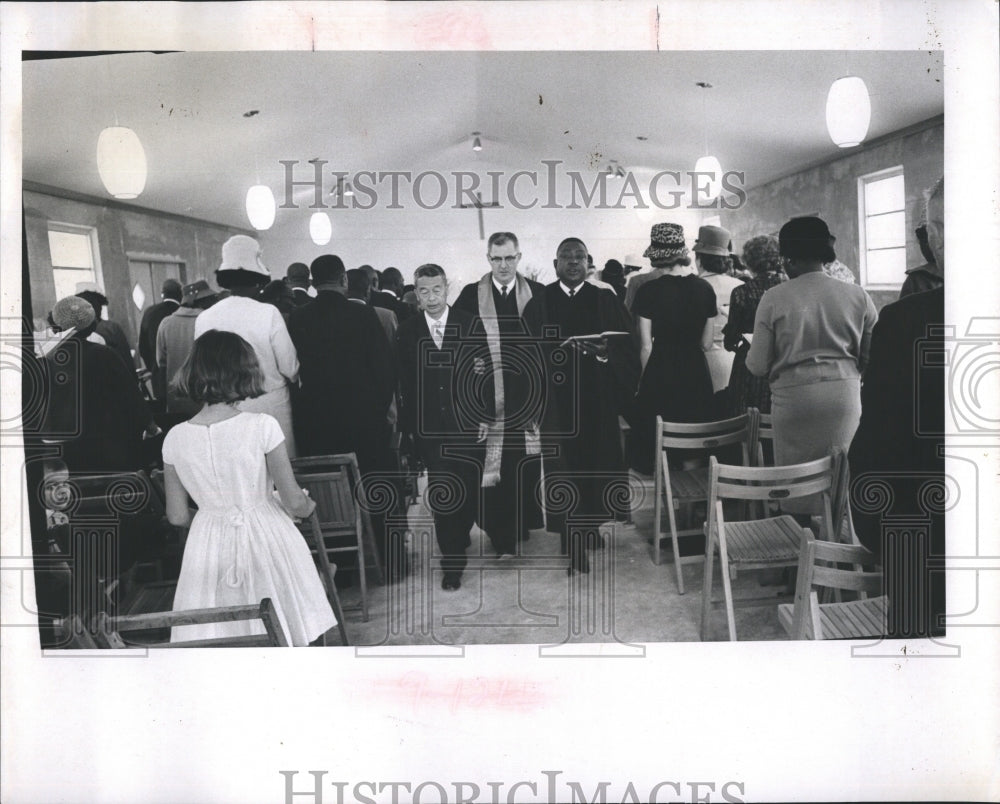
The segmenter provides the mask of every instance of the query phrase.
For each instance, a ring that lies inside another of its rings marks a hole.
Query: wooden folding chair
[[[702,561],[702,555],[680,557],[678,537],[703,533],[701,527],[678,530],[674,506],[689,506],[697,502],[707,500],[709,488],[709,471],[707,466],[684,470],[670,470],[666,449],[709,451],[732,444],[741,444],[743,463],[748,463],[751,439],[752,421],[748,413],[733,418],[705,423],[684,423],[664,422],[660,416],[656,420],[656,461],[654,475],[654,563],[661,564],[662,510],[665,501],[667,511],[675,565],[676,581],[679,594],[684,594],[682,564]]]
[[[332,609],[335,615],[342,644],[347,647],[351,644],[347,635],[345,619],[335,582],[336,565],[329,561],[328,551],[324,548],[324,537],[319,518],[314,510],[310,516],[308,533],[312,540],[310,546],[311,550],[316,557],[318,564],[319,573]],[[324,646],[326,646],[326,637],[324,633]]]
[[[361,596],[361,610],[364,622],[369,620],[369,608],[366,572],[370,555],[380,583],[385,583],[384,571],[375,541],[371,522],[364,505],[358,503],[359,498],[363,500],[364,490],[355,455],[350,453],[342,455],[319,456],[292,460],[292,465],[297,481],[317,504],[316,511],[322,536],[320,541],[328,553],[356,552]]]
[[[753,417],[754,427],[752,441],[753,447],[751,453],[753,465],[760,467],[774,465],[773,457],[774,453],[774,432],[772,415],[763,413],[756,408],[749,408],[748,413]]]
[[[811,537],[813,533],[801,527],[793,517],[787,514],[743,521],[726,522],[723,511],[723,501],[727,499],[777,501],[820,495],[827,534],[831,531],[830,496],[834,481],[834,456],[830,456],[810,462],[782,467],[743,467],[720,464],[713,456],[710,460],[710,486],[702,598],[701,639],[708,640],[712,604],[713,564],[716,551],[719,556],[730,640],[736,640],[734,605],[776,601],[774,596],[733,601],[731,577],[738,570],[754,570],[796,566],[803,537]]]
[[[779,621],[792,639],[839,639],[883,636],[886,632],[886,617],[887,597],[880,595],[883,575],[880,569],[866,573],[863,568],[876,566],[876,557],[863,546],[826,542],[810,536],[805,541],[801,549],[794,603],[781,604],[778,608]],[[820,603],[814,586],[826,589],[850,590],[858,593],[858,599],[846,602]],[[853,564],[851,569],[838,568],[836,564]],[[867,597],[872,592],[877,597]]]
[[[93,638],[99,647],[117,649],[133,647],[180,648],[203,647],[287,647],[287,643],[276,612],[270,598],[264,598],[259,604],[160,612],[112,617],[103,612],[97,615],[93,632]],[[264,634],[256,634],[172,642],[143,642],[135,639],[134,634],[146,631],[154,631],[180,626],[239,621],[260,620],[265,630]],[[123,637],[122,633],[128,633],[128,638]]]

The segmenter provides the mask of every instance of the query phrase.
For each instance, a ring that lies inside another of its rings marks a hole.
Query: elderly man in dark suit
[[[298,354],[300,386],[293,399],[293,416],[297,441],[302,455],[323,455],[355,452],[362,475],[392,470],[387,412],[395,390],[395,369],[392,348],[376,315],[369,306],[351,303],[347,298],[347,282],[344,264],[338,256],[328,254],[316,258],[310,266],[317,297],[307,305],[295,309],[289,317],[288,330]],[[373,515],[376,539],[385,550],[384,523]]]
[[[476,331],[485,336],[491,358],[489,376],[496,414],[487,429],[483,476],[484,498],[480,525],[490,538],[499,558],[517,553],[520,542],[528,538],[529,530],[543,525],[538,493],[541,479],[540,426],[545,407],[546,383],[540,342],[545,316],[544,286],[519,274],[517,269],[521,256],[516,236],[509,232],[499,232],[489,236],[487,256],[490,269],[478,282],[465,286],[453,307],[476,317]]]
[[[411,439],[414,454],[423,460],[428,470],[428,489],[440,484],[442,493],[427,492],[425,497],[434,517],[436,538],[442,555],[442,589],[458,590],[467,561],[465,552],[470,543],[469,532],[475,520],[479,502],[481,446],[477,444],[479,429],[487,414],[474,396],[476,360],[486,362],[482,353],[486,345],[472,337],[473,317],[464,311],[451,308],[447,304],[448,282],[444,271],[439,265],[425,264],[415,270],[415,283],[421,311],[400,325],[396,338],[402,404],[400,421],[402,432]]]

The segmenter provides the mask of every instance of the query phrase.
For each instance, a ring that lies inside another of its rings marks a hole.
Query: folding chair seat
[[[713,456],[710,460],[710,484],[702,598],[701,639],[709,639],[710,615],[713,604],[712,591],[715,554],[719,555],[729,640],[737,640],[734,605],[776,601],[774,596],[734,600],[731,579],[738,570],[758,570],[797,566],[802,539],[811,537],[813,533],[799,525],[795,518],[787,514],[740,521],[725,521],[723,500],[760,501],[778,501],[820,495],[826,532],[831,532],[830,493],[834,483],[835,455],[809,462],[782,467],[744,467],[720,464]]]
[[[752,417],[748,413],[737,417],[708,423],[684,423],[664,422],[660,416],[656,420],[656,462],[654,472],[654,561],[658,566],[661,562],[660,540],[664,537],[662,529],[662,508],[666,506],[675,565],[676,581],[679,594],[684,594],[683,571],[682,564],[701,562],[701,555],[681,557],[678,537],[703,533],[702,528],[678,529],[675,505],[679,508],[709,499],[709,468],[705,466],[684,470],[670,469],[667,450],[692,451],[703,458],[705,452],[739,444],[744,465],[748,462],[752,433]]]
[[[802,547],[800,558],[794,603],[781,604],[778,608],[779,621],[792,639],[837,639],[878,637],[886,634],[886,616],[887,598],[882,594],[882,572],[876,565],[876,557],[863,546],[827,542],[809,536]],[[818,593],[813,587],[827,589],[850,590],[859,594],[857,600],[820,603]],[[850,570],[836,565],[853,564]],[[865,571],[864,567],[874,567],[873,571]],[[868,597],[873,592],[876,596]]]

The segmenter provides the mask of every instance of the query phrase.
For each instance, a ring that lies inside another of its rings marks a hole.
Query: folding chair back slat
[[[846,602],[820,603],[815,587],[879,594],[882,588],[882,573],[878,570],[867,572],[863,568],[875,566],[875,556],[864,547],[820,540],[809,535],[801,550],[794,603],[779,606],[779,621],[793,639],[853,638],[881,636],[885,633],[886,597],[868,597]],[[851,563],[855,568],[848,570],[834,565]]]
[[[836,455],[820,459],[790,466],[772,467],[747,467],[722,464],[713,456],[710,460],[709,520],[706,524],[706,544],[702,599],[701,638],[708,639],[712,600],[713,568],[716,550],[719,556],[730,641],[736,639],[735,604],[745,602],[757,602],[757,598],[734,600],[729,576],[732,570],[791,567],[799,564],[803,538],[808,532],[790,515],[767,516],[766,509],[760,518],[747,521],[725,521],[723,500],[762,500],[778,502],[818,495],[822,498],[822,519],[829,531],[831,490],[835,481]]]
[[[275,609],[270,598],[263,598],[259,604],[161,612],[111,617],[102,612],[95,619],[94,638],[100,647],[119,649],[133,646],[175,648],[198,647],[247,647],[254,646],[287,647],[287,642]],[[131,643],[122,637],[123,632],[130,634],[189,625],[242,621],[259,619],[264,628],[264,634],[248,635],[159,643]]]
[[[679,594],[684,594],[683,572],[682,565],[701,560],[696,556],[681,558],[678,537],[702,533],[700,528],[678,530],[674,506],[689,506],[707,499],[708,487],[708,468],[696,468],[684,471],[671,470],[666,450],[686,450],[701,454],[737,444],[741,444],[741,455],[745,464],[748,460],[753,427],[752,418],[748,413],[728,419],[703,423],[666,422],[659,416],[656,420],[656,433],[654,483],[654,562],[659,566],[661,559],[662,508],[666,506],[675,566],[676,581]]]

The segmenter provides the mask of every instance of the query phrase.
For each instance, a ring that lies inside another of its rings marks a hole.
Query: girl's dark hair
[[[253,348],[237,334],[213,329],[205,332],[195,341],[192,351],[172,382],[174,390],[196,402],[214,404],[234,402],[263,395],[263,375]]]
[[[712,274],[725,274],[729,272],[731,268],[731,263],[729,257],[712,254],[700,253],[697,256],[702,268]]]
[[[270,282],[270,278],[265,275],[240,268],[236,269],[216,270],[216,280],[219,286],[226,289],[243,288],[262,288]]]

